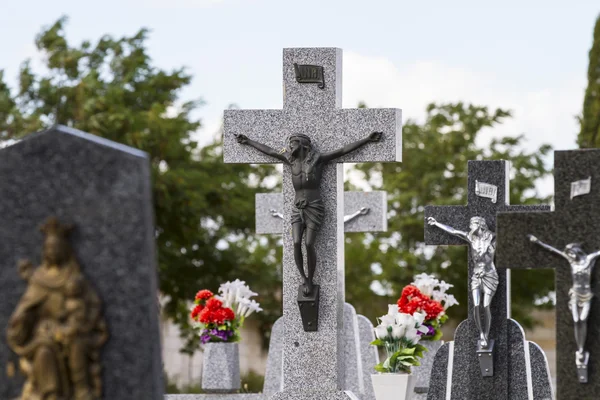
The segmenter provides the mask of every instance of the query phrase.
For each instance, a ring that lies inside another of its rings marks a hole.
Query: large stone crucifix
[[[591,398],[600,394],[600,315],[598,301],[600,294],[600,268],[594,266],[600,250],[600,149],[585,149],[587,150],[554,151],[554,163],[555,211],[540,213],[498,214],[498,266],[505,268],[555,268],[556,312],[557,388],[557,399],[578,399]]]
[[[468,276],[470,293],[468,306],[469,318],[458,326],[453,342],[447,343],[437,352],[432,371],[428,399],[486,400],[526,398],[527,394],[534,391],[531,375],[531,360],[545,359],[538,346],[525,341],[522,329],[510,316],[509,274],[505,268],[496,270],[494,266],[496,213],[500,211],[531,211],[548,210],[549,206],[539,205],[528,206],[520,205],[509,205],[509,163],[505,161],[468,161],[468,206],[426,206],[425,211],[425,243],[436,245],[469,245]],[[530,357],[527,348],[537,353]],[[533,368],[543,370],[545,363],[540,367]],[[546,381],[549,386],[548,375],[546,371]]]
[[[395,162],[401,159],[401,111],[396,109],[341,109],[341,72],[342,50],[334,48],[297,48],[283,50],[284,105],[282,110],[226,110],[224,117],[224,161],[231,163],[283,163],[284,218],[297,226],[283,231],[283,311],[285,338],[284,349],[283,391],[272,397],[278,399],[345,399],[349,395],[341,390],[343,383],[343,339],[344,289],[343,162]],[[301,263],[307,279],[299,273]],[[306,240],[302,241],[301,233],[306,234]],[[300,246],[305,246],[304,251],[298,252]]]

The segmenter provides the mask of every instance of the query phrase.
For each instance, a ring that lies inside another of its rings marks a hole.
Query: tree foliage
[[[197,348],[188,326],[188,302],[200,288],[216,289],[220,283],[237,278],[247,281],[253,290],[262,294],[259,299],[266,312],[257,315],[266,337],[272,322],[281,314],[281,238],[254,235],[254,193],[282,189],[267,178],[278,175],[273,167],[223,163],[220,137],[206,147],[198,148],[194,135],[201,125],[192,115],[201,101],[180,101],[180,92],[192,79],[183,68],[167,72],[154,66],[146,51],[147,30],[143,29],[131,37],[114,38],[106,35],[95,42],[87,41],[75,46],[68,42],[64,30],[66,19],[62,18],[39,34],[36,39],[37,49],[45,55],[45,71],[34,71],[26,60],[21,66],[18,87],[11,91],[0,70],[0,142],[21,137],[59,123],[146,151],[151,160],[158,249],[160,289],[165,298],[164,311],[182,327],[182,335],[189,339],[186,352]],[[475,144],[483,129],[495,126],[511,115],[506,111],[458,103],[428,106],[425,123],[406,122],[403,131],[404,163],[358,165],[373,187],[388,191],[389,231],[382,234],[346,234],[346,296],[359,312],[375,320],[417,272],[432,272],[456,286],[453,291],[462,305],[450,314],[457,319],[465,317],[468,291],[466,273],[466,249],[462,247],[437,248],[428,252],[423,245],[423,207],[428,204],[466,204],[467,160],[501,158],[511,160],[515,174],[511,182],[511,204],[537,204],[541,200],[534,188],[535,181],[547,174],[543,161],[550,148],[544,145],[535,153],[520,151],[523,136],[495,139],[487,149]],[[552,287],[551,272],[532,274],[526,271],[513,272],[513,298],[515,304],[530,306],[535,296],[543,295]]]
[[[585,94],[583,108],[583,114],[580,120],[581,129],[578,138],[578,143],[581,148],[587,148],[600,147],[600,15],[596,22],[593,37],[593,45],[589,52],[588,85]]]
[[[424,245],[424,205],[465,205],[467,197],[467,160],[505,159],[512,162],[510,189],[510,204],[529,204],[548,203],[550,199],[540,197],[535,188],[536,181],[549,173],[544,163],[544,157],[551,149],[546,145],[531,153],[522,150],[523,135],[492,140],[489,146],[482,148],[477,144],[484,128],[492,128],[511,116],[509,111],[500,109],[490,110],[486,107],[456,103],[428,105],[425,121],[421,124],[409,120],[403,126],[403,163],[363,164],[357,167],[370,182],[372,187],[388,191],[388,232],[374,235],[356,234],[346,236],[346,299],[357,307],[357,311],[371,318],[383,313],[386,305],[396,301],[404,285],[409,284],[415,275],[422,272],[433,273],[455,286],[452,290],[461,305],[451,309],[450,316],[457,322],[467,317],[467,298],[469,294],[467,278],[467,249],[463,246],[443,246],[429,247]],[[546,295],[553,287],[553,271],[534,272],[528,271],[513,271],[512,289],[513,311],[516,318],[526,325],[531,323],[527,311],[531,309],[534,299]],[[378,289],[379,294],[372,292],[371,287]]]
[[[254,193],[266,191],[264,179],[273,173],[273,167],[223,164],[220,139],[199,150],[193,135],[201,125],[190,113],[202,103],[198,101],[181,102],[178,94],[192,79],[183,68],[167,72],[153,66],[146,49],[148,31],[143,29],[131,37],[114,38],[106,35],[94,43],[87,41],[77,46],[68,43],[64,29],[66,18],[62,18],[51,26],[42,30],[35,40],[37,48],[45,57],[44,72],[33,71],[28,60],[20,68],[18,88],[12,94],[0,71],[0,140],[18,139],[26,134],[44,129],[56,123],[79,129],[148,152],[151,161],[159,264],[160,291],[165,297],[164,309],[167,315],[179,323],[188,337],[188,303],[200,288],[217,289],[220,282],[237,278],[248,280],[255,292],[272,293],[280,286],[281,278],[273,260],[277,252],[276,246],[260,246],[254,236]],[[265,330],[279,312],[278,300],[266,295],[261,299],[269,312],[260,316],[266,323]]]

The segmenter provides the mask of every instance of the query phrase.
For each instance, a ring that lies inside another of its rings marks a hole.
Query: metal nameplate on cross
[[[469,318],[458,326],[447,360],[435,360],[431,379],[436,375],[445,377],[452,376],[448,385],[432,385],[429,398],[466,399],[511,399],[511,391],[521,386],[527,392],[528,382],[509,389],[509,366],[512,358],[524,363],[529,356],[511,347],[511,329],[518,331],[520,327],[510,317],[509,273],[505,270],[494,266],[496,213],[502,211],[549,210],[548,206],[509,205],[509,161],[468,161],[468,206],[425,206],[425,243],[431,245],[468,245]],[[524,337],[518,345],[523,346]],[[523,376],[516,379],[527,379]]]
[[[600,314],[596,297],[600,296],[599,268],[594,267],[600,248],[600,214],[598,207],[600,195],[600,150],[596,149],[555,151],[554,161],[555,211],[538,213],[498,214],[498,265],[507,268],[555,268],[556,311],[557,395],[558,399],[583,399],[600,392]]]
[[[277,394],[275,398],[287,399],[298,394],[318,391],[320,399],[347,397],[339,388],[343,382],[343,372],[339,367],[342,355],[338,345],[344,308],[343,287],[343,257],[344,251],[343,228],[343,162],[395,162],[401,159],[401,111],[396,109],[341,109],[341,72],[342,50],[334,48],[299,48],[283,50],[284,105],[282,110],[226,110],[224,116],[224,161],[230,163],[283,163],[284,219],[292,222],[292,230],[283,229],[283,309],[286,340],[284,346],[284,391]],[[324,88],[297,81],[294,64],[319,66],[323,67]],[[303,329],[302,316],[313,324],[309,332]],[[306,388],[306,382],[311,382],[311,388]]]

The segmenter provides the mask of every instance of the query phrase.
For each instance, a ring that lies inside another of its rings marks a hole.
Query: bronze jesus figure
[[[320,185],[324,165],[363,146],[369,142],[376,142],[381,140],[382,132],[373,132],[367,137],[330,152],[319,153],[313,146],[310,138],[304,134],[293,134],[288,139],[288,148],[280,152],[268,146],[250,139],[244,135],[236,135],[237,142],[250,145],[263,153],[276,158],[291,166],[292,181],[295,192],[294,208],[291,218],[295,263],[304,281],[303,293],[308,296],[313,292],[313,279],[315,272],[317,260],[317,255],[315,249],[315,238],[323,221],[324,213],[324,208],[320,193]],[[306,231],[305,243],[307,254],[307,270],[305,274],[301,244]]]

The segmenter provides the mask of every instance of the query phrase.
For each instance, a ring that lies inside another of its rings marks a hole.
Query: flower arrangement
[[[397,303],[400,312],[412,315],[416,313],[425,313],[425,318],[423,324],[427,328],[427,332],[420,338],[423,340],[440,340],[442,336],[441,328],[448,319],[446,312],[448,308],[458,303],[454,296],[446,292],[453,286],[437,279],[430,275],[423,273],[415,276],[415,281],[403,289],[401,296]]]
[[[379,372],[392,373],[410,373],[410,367],[420,365],[419,360],[427,349],[418,343],[421,338],[429,329],[422,324],[426,316],[425,313],[416,312],[412,315],[404,313],[400,313],[396,304],[388,306],[388,314],[378,318],[379,325],[375,329],[376,340],[370,343],[378,347],[384,348],[387,356],[383,362],[375,366],[375,370]]]
[[[244,281],[237,279],[233,282],[226,282],[219,287],[219,295],[215,295],[209,290],[200,290],[196,295],[190,315],[194,325],[200,331],[199,335],[202,344],[218,342],[236,342],[240,340],[239,331],[247,317],[253,313],[262,311],[260,304],[250,298],[258,294],[251,291]]]

